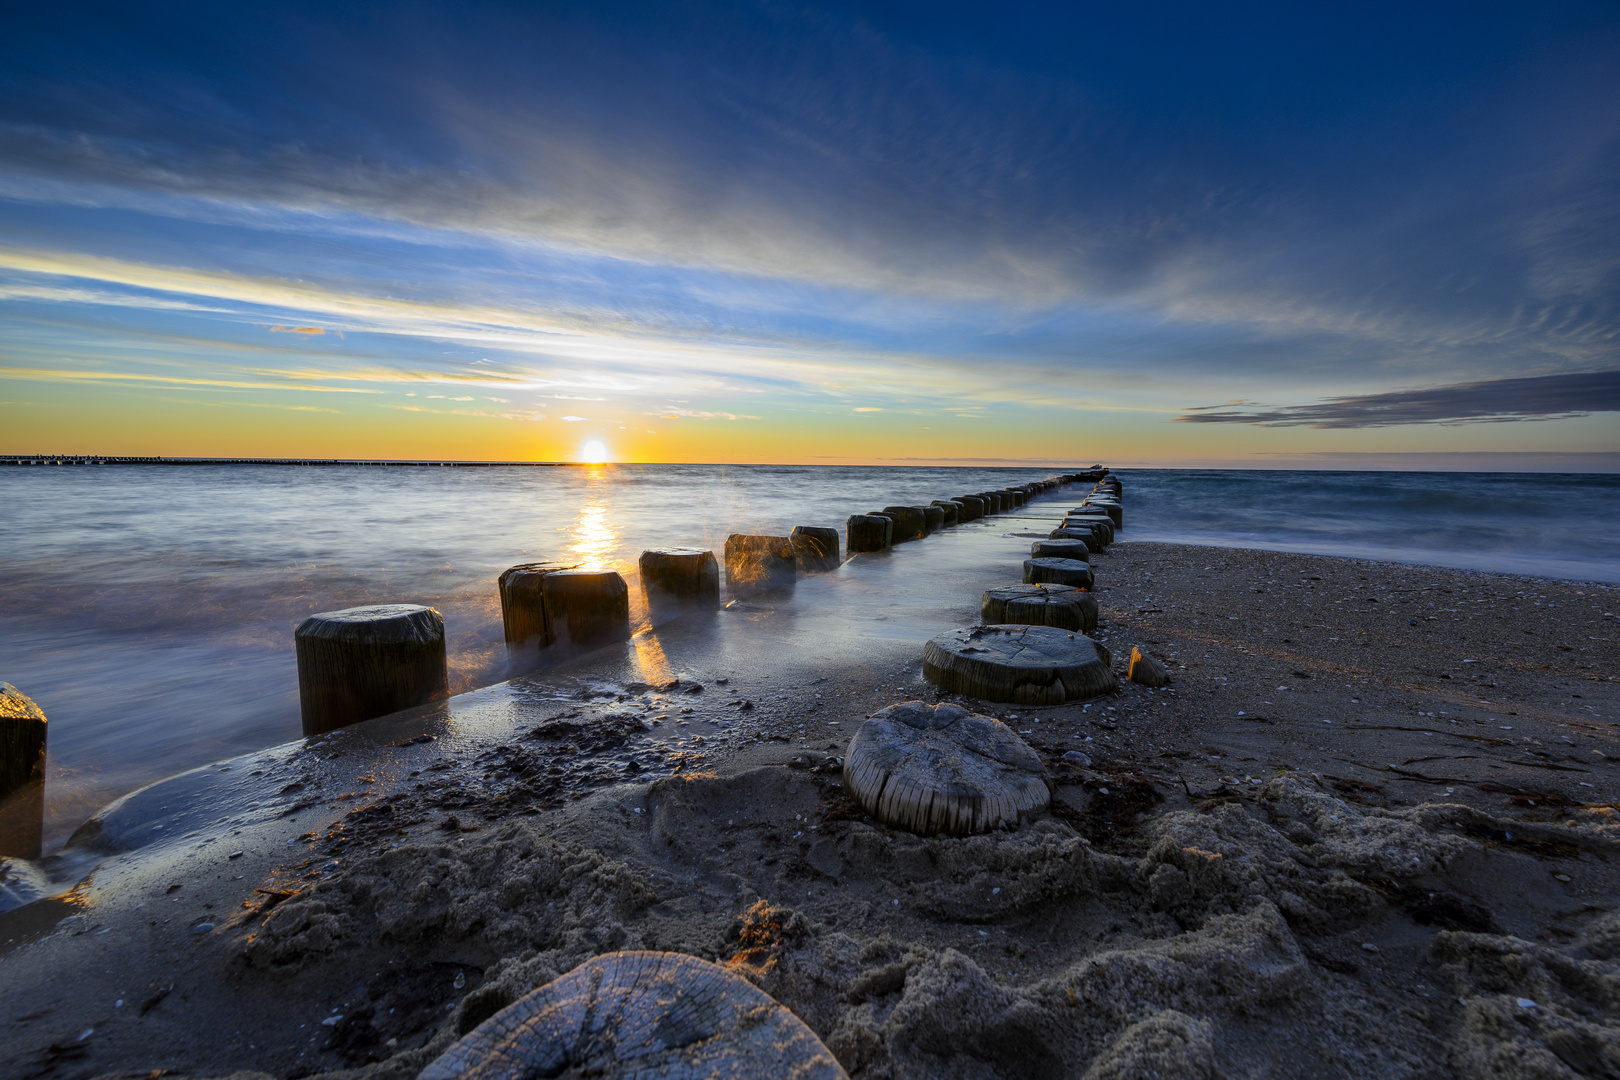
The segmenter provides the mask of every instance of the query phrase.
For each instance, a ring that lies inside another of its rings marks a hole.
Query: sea
[[[422,603],[444,614],[454,692],[491,685],[515,673],[503,641],[496,576],[515,563],[554,558],[633,573],[639,553],[649,547],[689,546],[721,551],[730,532],[784,534],[796,525],[841,526],[849,514],[1012,485],[1052,475],[1059,469],[667,465],[492,466],[478,468],[215,464],[0,467],[0,675],[37,701],[49,718],[46,850],[111,799],[177,772],[297,738],[301,733],[292,629],[310,613],[374,603]],[[1581,474],[1165,470],[1123,470],[1126,526],[1119,538],[1329,554],[1581,580],[1620,581],[1620,475]],[[1050,494],[1055,518],[1078,494]]]

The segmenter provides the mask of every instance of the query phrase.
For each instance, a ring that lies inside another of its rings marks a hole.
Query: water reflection
[[[656,686],[666,684],[673,676],[666,654],[655,633],[650,630],[636,635],[631,639],[640,671],[640,680]]]
[[[606,496],[609,467],[602,465],[583,466],[587,482],[585,502],[579,511],[573,529],[569,551],[582,569],[613,569],[613,559],[620,542],[620,535],[609,515],[609,508]]]

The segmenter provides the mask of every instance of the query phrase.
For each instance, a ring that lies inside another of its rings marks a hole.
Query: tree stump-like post
[[[448,682],[444,623],[438,610],[420,605],[374,605],[316,614],[305,619],[294,631],[304,735],[311,736],[448,696]]]
[[[791,1077],[795,1080],[849,1080],[846,1071],[802,1020],[735,970],[692,956],[673,952],[627,951],[598,955],[507,1006],[459,1040],[420,1073],[418,1080],[524,1080],[541,1077],[702,1077],[716,1080]]]
[[[1061,527],[1051,531],[1048,535],[1049,539],[1056,540],[1077,540],[1086,544],[1089,552],[1094,553],[1101,552],[1104,546],[1100,534],[1089,527],[1072,526],[1074,527]]]
[[[546,608],[556,640],[578,646],[593,646],[630,638],[628,587],[622,575],[614,571],[571,569],[552,572],[544,578],[543,589]]]
[[[923,511],[925,518],[925,535],[929,535],[944,527],[946,523],[944,509],[935,503],[919,508]]]
[[[673,607],[716,607],[719,601],[719,566],[713,551],[685,548],[663,548],[643,551],[639,558],[640,581],[649,609],[663,609]]]
[[[1052,790],[1041,757],[1002,722],[948,702],[933,706],[919,700],[883,708],[862,724],[849,745],[843,775],[848,794],[879,822],[923,836],[965,836],[1016,825],[1021,818],[1048,806]]]
[[[1100,509],[1111,519],[1116,530],[1123,530],[1123,509],[1121,504],[1087,498],[1083,505],[1091,509]]]
[[[1089,590],[1095,586],[1094,573],[1089,563],[1073,559],[1040,557],[1025,560],[1023,566],[1023,576],[1025,584],[1061,584]]]
[[[32,700],[9,683],[0,682],[0,855],[33,860],[41,856],[47,729],[47,718]]]
[[[554,641],[554,634],[544,601],[543,578],[550,573],[573,568],[576,564],[543,561],[521,564],[507,569],[498,577],[498,589],[501,601],[505,641],[510,645],[534,644],[543,649]]]
[[[981,604],[981,619],[985,625],[1011,624],[1042,625],[1088,634],[1097,627],[1099,606],[1096,599],[1088,592],[1072,586],[1049,584],[1025,584],[1000,587],[984,592]]]
[[[1057,558],[1072,559],[1089,563],[1090,549],[1084,540],[1066,538],[1062,539],[1050,539],[1034,541],[1031,546],[1031,558]]]
[[[837,569],[841,562],[839,533],[835,529],[809,526],[796,526],[790,533],[789,538],[794,552],[797,570],[800,575],[822,573]]]
[[[884,515],[851,515],[846,522],[847,549],[850,554],[882,551],[889,549],[892,532],[892,521]]]
[[[893,519],[894,523],[893,543],[897,544],[919,539],[926,534],[926,517],[919,507],[911,506],[888,506],[883,509],[883,513]]]
[[[794,588],[797,576],[796,560],[791,538],[784,536],[733,534],[726,539],[725,556],[727,586],[732,595],[739,596]]]
[[[1103,645],[1086,636],[1047,626],[1025,625],[986,625],[954,629],[929,640],[924,647],[923,676],[943,690],[992,701],[1009,701],[1024,705],[1055,705],[1115,691],[1119,685],[1111,670],[1111,656]]]
[[[965,515],[963,520],[970,521],[977,520],[986,513],[986,502],[982,497],[975,495],[958,496],[955,500],[965,507]]]
[[[946,528],[958,525],[964,519],[962,516],[964,508],[961,504],[953,500],[934,500],[933,505],[938,507],[942,510],[944,517],[943,524]]]

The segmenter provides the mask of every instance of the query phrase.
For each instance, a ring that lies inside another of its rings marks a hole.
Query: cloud
[[[1175,418],[1177,422],[1201,424],[1245,424],[1263,427],[1361,428],[1416,424],[1451,424],[1538,421],[1584,416],[1594,412],[1620,412],[1620,370],[1477,381],[1430,388],[1335,398],[1315,404],[1268,408],[1252,403],[1194,408]]]
[[[323,335],[326,331],[321,327],[273,325],[269,327],[270,332],[310,335]]]
[[[649,414],[660,418],[677,419],[722,419],[734,421],[739,419],[760,420],[760,416],[745,414],[735,414],[730,412],[697,410],[678,407],[670,407],[662,411]]]
[[[852,410],[857,413],[878,412],[885,411],[880,407],[857,407]]]
[[[568,415],[560,418],[562,420],[566,422],[580,422],[587,421],[590,419],[585,417]]]

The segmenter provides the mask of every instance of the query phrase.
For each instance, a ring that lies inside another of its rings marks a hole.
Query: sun
[[[609,459],[608,451],[602,440],[589,440],[581,449],[577,459],[582,463],[606,463]]]

